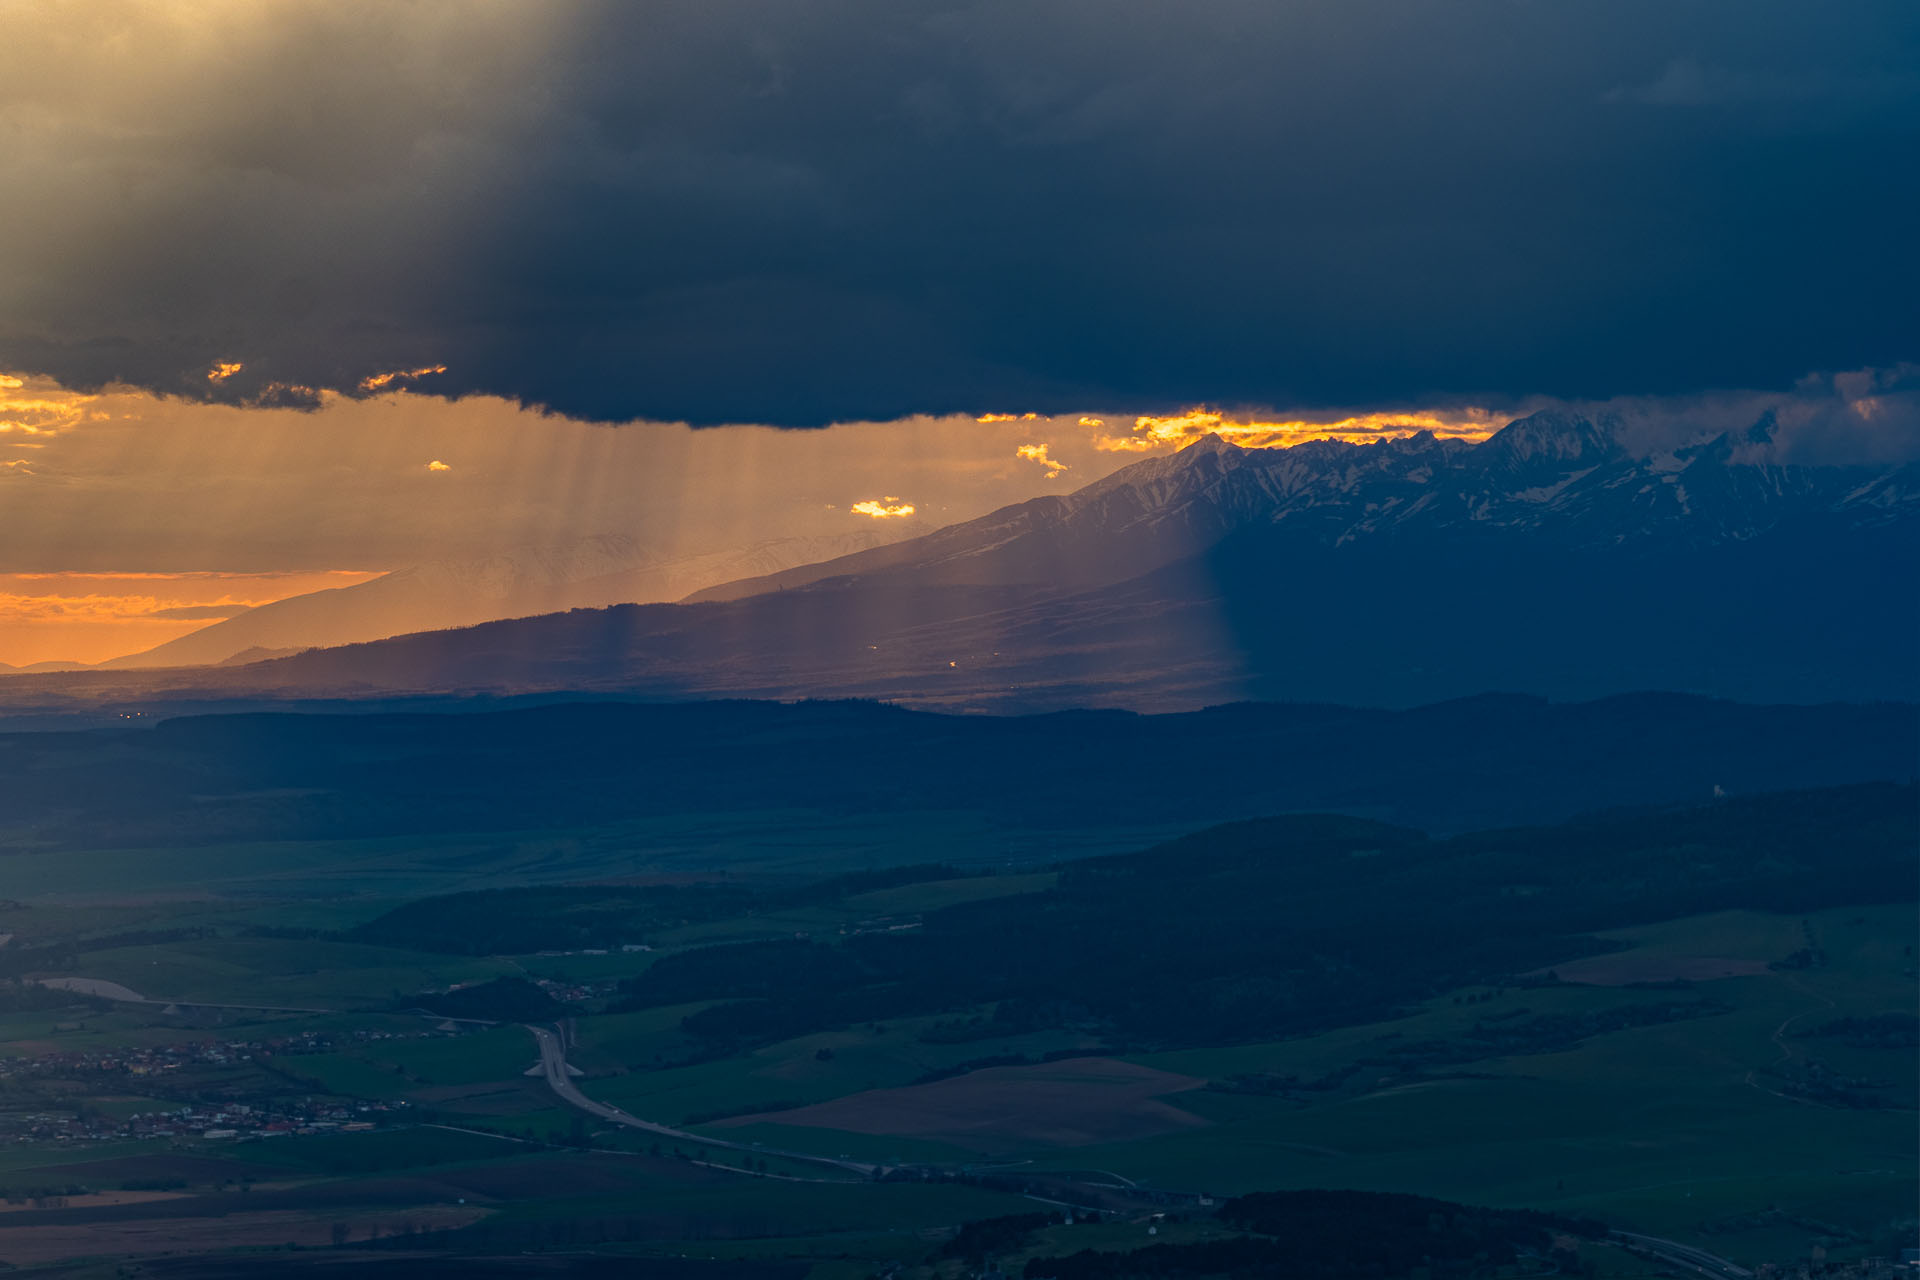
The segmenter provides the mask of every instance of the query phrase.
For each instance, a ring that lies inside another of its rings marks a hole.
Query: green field
[[[909,1084],[924,1076],[990,1055],[1017,1054],[1032,1056],[1085,1044],[1085,1037],[1054,1031],[953,1045],[925,1043],[919,1036],[939,1019],[923,1018],[810,1035],[717,1061],[626,1074],[593,1083],[593,1095],[640,1115],[674,1124],[697,1123],[701,1116],[724,1110],[740,1112],[817,1102],[864,1090]]]
[[[1317,1187],[1411,1192],[1474,1204],[1555,1210],[1697,1244],[1739,1261],[1795,1256],[1820,1239],[1840,1258],[1882,1247],[1912,1219],[1914,1052],[1807,1034],[1835,1019],[1912,1011],[1916,1001],[1913,906],[1896,904],[1788,915],[1732,910],[1615,932],[1610,953],[1570,944],[1567,961],[1493,985],[1434,991],[1393,1017],[1281,1040],[1173,1050],[1111,1044],[1072,1026],[995,1036],[991,1005],[857,1023],[722,1054],[682,1025],[713,1000],[613,1014],[606,994],[573,1008],[571,1060],[589,1097],[708,1138],[877,1163],[1015,1169],[1025,1176],[1098,1177],[1220,1197],[1256,1190]],[[14,1057],[326,1034],[330,1052],[277,1054],[266,1066],[199,1071],[191,1087],[215,1099],[232,1088],[403,1104],[377,1132],[279,1138],[0,1145],[0,1183],[114,1187],[175,1166],[194,1189],[245,1180],[348,1198],[401,1177],[410,1203],[465,1194],[498,1210],[474,1236],[507,1247],[555,1247],[577,1228],[642,1253],[668,1238],[699,1256],[814,1258],[821,1280],[923,1262],[942,1232],[968,1218],[1027,1211],[1034,1201],[977,1185],[860,1183],[847,1174],[769,1154],[744,1154],[623,1130],[569,1107],[526,1073],[537,1047],[519,1024],[436,1031],[437,1020],[401,1014],[419,992],[516,973],[610,984],[685,950],[801,933],[829,940],[915,922],[927,911],[1049,889],[1056,877],[1044,871],[938,880],[672,929],[648,953],[464,958],[315,937],[256,937],[249,928],[338,930],[422,888],[493,883],[579,852],[581,838],[312,848],[276,865],[301,894],[353,882],[354,897],[36,903],[4,913],[23,936],[76,936],[64,974],[104,979],[168,1000],[305,1007],[330,1013],[165,1012],[153,1006],[87,1004],[0,1013],[0,1053]],[[984,1060],[1032,1064],[1076,1053],[1168,1075],[1167,1091],[1144,1104],[1172,1121],[1138,1137],[1053,1139],[1045,1108],[1099,1107],[1065,1069],[1034,1106],[1025,1141],[966,1138],[968,1124],[1005,1127],[1006,1115],[943,1114],[924,1131],[821,1127],[750,1116],[845,1099],[851,1116]],[[112,1119],[181,1105],[183,1097],[73,1078],[15,1087],[19,1109],[80,1106]],[[1047,1229],[1029,1253],[1144,1244],[1138,1222]],[[1843,1105],[1793,1092],[1816,1061],[1827,1074],[1871,1082],[1871,1105]],[[236,849],[185,853],[186,868],[260,891],[266,882]],[[216,936],[90,949],[88,938],[166,928],[214,929]],[[829,834],[798,828],[785,855],[760,845],[761,864],[791,871]],[[1521,1050],[1477,1049],[1505,1027],[1548,1038]],[[1641,1263],[1599,1248],[1600,1275],[1638,1276]],[[369,860],[390,859],[391,881],[355,877]],[[1216,1228],[1199,1222],[1164,1239],[1204,1238]],[[1560,1044],[1551,1027],[1590,1028]]]
[[[297,1055],[275,1059],[279,1070],[293,1077],[316,1082],[327,1093],[356,1099],[403,1099],[433,1103],[438,1095],[457,1094],[457,1087],[494,1082],[517,1084],[537,1056],[533,1042],[523,1027],[508,1025],[445,1037],[378,1040],[356,1044],[330,1053]]]
[[[122,984],[150,999],[329,1009],[392,1007],[414,992],[519,972],[517,964],[497,959],[424,956],[420,953],[316,939],[290,940],[250,937],[220,937],[83,953],[74,972]]]
[[[1910,1112],[1818,1106],[1770,1092],[1761,1070],[1786,1055],[1811,1052],[1806,1041],[1775,1038],[1782,1025],[1914,1006],[1911,906],[1821,912],[1808,922],[1829,953],[1825,968],[1695,983],[1686,995],[1731,1005],[1723,1015],[1601,1034],[1571,1051],[1482,1060],[1454,1070],[1481,1076],[1370,1088],[1364,1078],[1319,1105],[1198,1090],[1177,1095],[1177,1104],[1212,1122],[1211,1127],[1130,1145],[1065,1152],[1046,1161],[1065,1168],[1088,1163],[1168,1186],[1200,1186],[1226,1193],[1282,1186],[1338,1186],[1444,1195],[1478,1203],[1549,1208],[1591,1214],[1655,1234],[1693,1239],[1724,1253],[1765,1252],[1768,1231],[1743,1229],[1736,1219],[1768,1209],[1866,1234],[1910,1211],[1916,1192]],[[1444,996],[1410,1018],[1275,1044],[1144,1056],[1140,1061],[1166,1070],[1216,1079],[1259,1070],[1317,1076],[1397,1041],[1444,1037],[1475,1021],[1523,1007],[1542,1012],[1672,998],[1673,991],[1553,987],[1509,990],[1468,1006]],[[1804,936],[1801,918],[1729,912],[1635,931],[1622,938],[1650,956],[1775,960],[1790,953]],[[1894,1081],[1911,1098],[1915,1067],[1912,1052],[1856,1050],[1851,1065]]]

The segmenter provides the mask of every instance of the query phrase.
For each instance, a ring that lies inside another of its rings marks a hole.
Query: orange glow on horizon
[[[380,576],[382,571],[320,570],[279,572],[31,572],[0,574],[0,662],[16,667],[51,661],[93,663],[148,649],[263,604],[315,590],[350,586]]]
[[[1149,452],[1168,446],[1178,447],[1210,434],[1248,448],[1285,447],[1313,440],[1337,440],[1360,443],[1411,436],[1425,430],[1439,436],[1478,442],[1498,430],[1498,421],[1490,411],[1474,408],[1445,412],[1372,413],[1323,422],[1293,420],[1237,422],[1205,406],[1197,406],[1181,414],[1161,417],[1143,415],[1136,418],[1130,435],[1096,435],[1093,446],[1105,452]],[[1081,425],[1097,428],[1106,426],[1099,418],[1082,418]]]

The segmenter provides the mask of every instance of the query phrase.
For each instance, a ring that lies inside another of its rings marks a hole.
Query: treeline
[[[74,966],[83,954],[130,947],[162,945],[217,936],[211,927],[181,927],[172,929],[135,930],[28,946],[12,945],[0,949],[0,979],[15,979],[26,973]]]
[[[361,714],[201,715],[125,730],[0,734],[0,811],[39,848],[162,848],[245,842],[576,830],[674,814],[741,814],[765,829],[796,809],[855,815],[974,812],[1029,851],[1051,830],[1071,839],[1089,826],[1187,826],[1331,804],[1455,832],[1511,821],[1551,821],[1605,804],[1661,802],[1683,797],[1870,778],[1912,776],[1915,708],[1899,704],[1751,707],[1682,695],[1642,694],[1578,704],[1493,694],[1409,710],[1247,704],[1165,716],[1086,711],[1034,716],[945,716],[869,702],[582,703],[484,711],[461,699],[462,714],[381,714],[378,702],[356,704]],[[1219,761],[1287,761],[1286,767],[1222,771]],[[1155,761],[1151,786],[1113,761]]]
[[[1015,1252],[1031,1243],[1033,1235],[1043,1228],[1064,1221],[1064,1214],[1057,1211],[1009,1215],[966,1222],[951,1240],[946,1241],[936,1253],[936,1257],[959,1258],[973,1264],[979,1264],[995,1256]]]
[[[1722,802],[1707,809],[1601,818],[1555,827],[1478,833],[1441,841],[1403,827],[1313,814],[1229,825],[1136,853],[1065,864],[1053,890],[965,904],[930,913],[913,933],[857,935],[837,945],[799,939],[708,948],[671,955],[624,984],[618,1008],[635,1009],[706,1000],[722,1002],[686,1019],[686,1030],[725,1050],[853,1023],[993,1007],[991,1024],[1008,1032],[1042,1026],[1078,1028],[1128,1047],[1249,1041],[1384,1018],[1415,1001],[1610,948],[1592,932],[1722,909],[1804,911],[1826,906],[1904,900],[1913,896],[1914,786],[1874,785]],[[1485,1051],[1517,1051],[1606,1029],[1592,1022],[1539,1019],[1508,1029],[1485,1023],[1476,1033]]]
[[[657,930],[744,914],[756,905],[752,893],[719,885],[657,886],[542,886],[481,890],[440,896],[407,903],[346,932],[350,941],[447,954],[504,955],[637,944]]]
[[[1298,1099],[1302,1094],[1335,1090],[1365,1069],[1375,1078],[1382,1070],[1396,1076],[1420,1074],[1425,1069],[1476,1062],[1493,1057],[1551,1053],[1569,1050],[1594,1035],[1728,1013],[1732,1007],[1719,1002],[1703,1000],[1620,1006],[1602,1010],[1540,1015],[1522,1009],[1505,1016],[1479,1021],[1457,1038],[1403,1042],[1358,1058],[1322,1076],[1312,1078],[1270,1073],[1239,1074],[1209,1083],[1211,1091]]]
[[[405,1006],[421,1008],[442,1017],[491,1021],[544,1021],[560,1016],[565,1009],[536,984],[522,977],[506,976],[440,993],[405,997]]]
[[[1419,1196],[1369,1192],[1313,1190],[1251,1194],[1227,1202],[1218,1214],[1223,1223],[1251,1234],[1223,1240],[1184,1244],[1161,1244],[1124,1252],[1085,1250],[1063,1257],[1033,1259],[1024,1266],[1027,1280],[1132,1280],[1155,1277],[1288,1277],[1292,1280],[1349,1280],[1411,1276],[1417,1267],[1436,1280],[1487,1275],[1514,1263],[1523,1249],[1545,1258],[1555,1252],[1558,1238],[1604,1235],[1605,1228],[1597,1222],[1528,1211],[1480,1209]]]
[[[545,886],[469,891],[410,902],[337,936],[351,941],[448,954],[501,955],[637,945],[661,930],[784,908],[835,903],[860,894],[904,885],[983,874],[936,863],[848,873],[794,887],[758,889],[716,884],[630,886]]]
[[[0,979],[0,1013],[36,1012],[80,1006],[100,1010],[110,1008],[110,1002],[83,994],[11,979]]]
[[[1910,1012],[1887,1012],[1873,1015],[1832,1019],[1800,1033],[1798,1038],[1818,1038],[1835,1039],[1852,1048],[1909,1049],[1920,1047],[1920,1016]]]

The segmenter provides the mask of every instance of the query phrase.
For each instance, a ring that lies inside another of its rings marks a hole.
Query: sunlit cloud
[[[915,506],[896,497],[865,500],[854,504],[850,509],[852,513],[878,519],[907,517],[915,514]]]
[[[977,416],[975,421],[983,424],[1020,421],[1030,421],[1042,419],[1043,415],[1033,412],[1028,412],[1023,414],[1003,413],[990,413]]]
[[[1016,457],[1035,462],[1046,468],[1046,477],[1052,480],[1071,468],[1065,463],[1049,456],[1049,445],[1045,443],[1020,445],[1016,450]]]
[[[97,396],[69,391],[47,378],[0,374],[0,435],[15,437],[8,442],[11,447],[38,447],[25,443],[20,437],[52,438],[93,416]]]
[[[436,459],[429,461],[426,465],[426,470],[430,472],[449,472],[453,469],[451,465],[441,460]]]
[[[1327,421],[1291,420],[1235,420],[1201,405],[1176,415],[1136,417],[1130,435],[1096,435],[1093,446],[1105,452],[1150,452],[1171,446],[1178,447],[1208,435],[1217,435],[1245,448],[1284,447],[1312,440],[1339,440],[1358,443],[1409,436],[1424,431],[1440,436],[1475,441],[1487,439],[1503,424],[1491,411],[1475,408],[1454,410],[1363,414]],[[1106,425],[1100,418],[1082,418],[1081,424],[1098,430]]]
[[[17,366],[6,371],[22,385],[0,390],[0,418],[23,426],[0,436],[0,459],[31,459],[32,466],[0,470],[0,570],[283,569],[345,563],[397,568],[440,559],[456,560],[610,533],[626,534],[664,560],[698,556],[783,538],[840,536],[856,525],[891,535],[936,512],[942,521],[965,519],[1112,471],[1127,455],[1098,454],[1071,417],[978,424],[971,413],[841,425],[801,434],[751,426],[697,430],[675,423],[636,423],[613,429],[526,409],[498,398],[320,392],[320,403],[256,404],[252,363],[229,383],[243,395],[212,405],[112,384],[81,395]],[[1049,459],[1073,468],[1058,480],[1014,451],[1045,439]],[[884,512],[912,505],[913,515],[849,513],[858,494]]]
[[[380,391],[397,382],[409,382],[425,377],[447,372],[447,366],[442,364],[406,370],[398,370],[375,374],[362,379],[358,385],[360,391],[369,393]]]
[[[243,370],[244,364],[240,362],[227,362],[223,361],[215,363],[206,375],[208,381],[216,384],[224,382]]]

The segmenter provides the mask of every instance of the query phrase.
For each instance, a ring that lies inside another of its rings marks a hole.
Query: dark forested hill
[[[1178,828],[1299,810],[1342,811],[1442,832],[1557,819],[1605,807],[1699,801],[1728,794],[1912,776],[1917,712],[1909,705],[1758,707],[1662,694],[1571,704],[1492,695],[1405,711],[1255,703],[1160,717],[1095,711],[1028,717],[953,717],[866,703],[571,704],[470,714],[209,716],[169,721],[149,729],[0,735],[0,848],[121,847],[572,827],[675,814],[777,815],[795,810],[879,816],[915,812],[975,814],[989,828],[1033,830],[1152,825]],[[924,852],[902,842],[898,862],[926,861]]]
[[[920,931],[857,935],[840,944],[787,940],[692,950],[669,956],[627,985],[627,1008],[726,1000],[687,1019],[686,1029],[726,1047],[781,1039],[828,1026],[993,1005],[998,1032],[1076,1023],[1128,1045],[1175,1046],[1256,1040],[1384,1018],[1408,1003],[1469,984],[1495,981],[1609,948],[1591,932],[1739,907],[1780,912],[1912,899],[1919,860],[1915,787],[1883,784],[1728,800],[1711,806],[1431,839],[1415,830],[1352,818],[1306,815],[1226,825],[1130,855],[1093,858],[1066,865],[1051,891],[968,903],[928,914]]]

